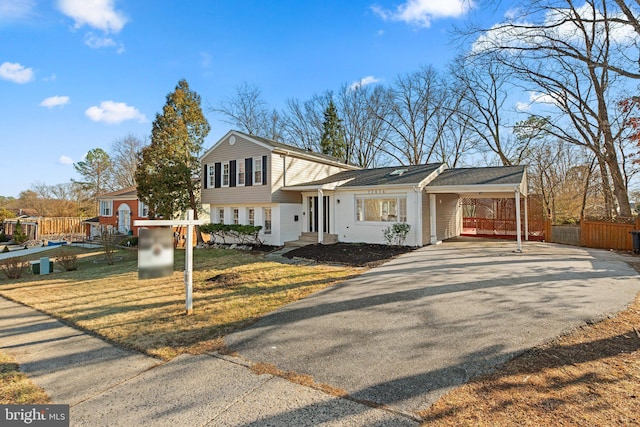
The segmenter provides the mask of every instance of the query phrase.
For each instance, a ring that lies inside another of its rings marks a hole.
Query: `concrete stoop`
[[[312,244],[316,244],[318,241],[318,233],[314,232],[304,232],[299,236],[298,240],[284,242],[285,247],[300,247]],[[323,244],[333,244],[338,242],[338,237],[336,234],[324,233],[323,236]]]

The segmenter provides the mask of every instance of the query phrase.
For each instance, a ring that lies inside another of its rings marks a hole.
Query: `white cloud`
[[[394,10],[388,10],[376,5],[371,6],[371,10],[384,20],[399,21],[418,26],[428,28],[434,19],[445,18],[456,18],[462,16],[467,12],[475,5],[473,0],[409,0],[401,4]]]
[[[58,106],[63,106],[69,103],[71,99],[67,96],[53,96],[43,100],[39,105],[43,107],[52,108]]]
[[[18,1],[14,0],[0,0],[0,21],[15,21],[30,18],[32,15],[36,5],[34,0],[22,0]]]
[[[72,165],[73,163],[73,161],[71,157],[65,155],[61,155],[58,160],[58,163],[62,165]]]
[[[140,122],[144,122],[147,118],[137,108],[127,105],[126,103],[110,101],[102,101],[99,106],[92,106],[85,111],[85,115],[93,121],[97,122],[101,122],[109,124],[118,124],[124,121],[137,119]]]
[[[531,105],[530,103],[522,102],[517,102],[516,105],[516,110],[522,112],[530,111]]]
[[[34,79],[34,73],[31,68],[27,68],[20,64],[16,63],[4,62],[0,67],[0,78],[11,81],[15,83],[26,83]]]
[[[373,84],[381,81],[382,80],[373,76],[367,76],[357,81],[352,83],[348,88],[352,91],[370,84]]]
[[[560,99],[556,98],[550,94],[546,94],[537,92],[530,92],[529,96],[531,103],[535,103],[555,105],[560,105]]]
[[[58,7],[62,13],[72,18],[75,22],[75,28],[80,28],[86,25],[90,27],[104,31],[106,33],[119,33],[127,22],[127,20],[123,13],[114,9],[114,0],[58,0]]]
[[[505,14],[506,22],[497,24],[483,34],[473,43],[472,52],[479,52],[498,48],[505,52],[524,47],[549,44],[549,40],[560,40],[570,43],[584,43],[584,34],[576,19],[576,15],[586,22],[599,22],[600,28],[596,27],[595,36],[597,40],[606,35],[604,24],[607,20],[610,41],[622,45],[635,43],[636,33],[632,26],[623,23],[626,19],[621,12],[617,14],[609,13],[608,20],[598,11],[594,14],[592,7],[586,4],[573,10],[565,8],[550,9],[545,15],[542,23],[536,24],[520,19],[521,13],[514,9]]]
[[[112,38],[106,37],[99,37],[94,35],[93,33],[89,32],[84,37],[86,45],[93,49],[96,49],[108,47],[112,47],[116,46],[116,42]]]

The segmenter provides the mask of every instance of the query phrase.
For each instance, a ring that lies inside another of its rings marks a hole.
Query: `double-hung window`
[[[100,216],[112,216],[113,212],[113,201],[111,200],[101,200],[100,203]]]
[[[233,224],[239,224],[239,209],[237,208],[232,208],[233,222]]]
[[[245,163],[243,159],[237,161],[237,174],[236,185],[239,186],[244,186],[245,184]]]
[[[218,223],[220,224],[224,224],[224,208],[218,208]]]
[[[215,186],[215,168],[213,165],[209,165],[208,167],[207,165],[209,177],[209,186],[210,188],[214,188]]]
[[[263,214],[264,222],[264,234],[271,234],[272,230],[271,209],[272,208],[264,208]]]
[[[148,217],[148,212],[149,210],[147,205],[140,201],[138,203],[138,216],[141,217]]]
[[[227,187],[229,186],[230,176],[230,167],[228,162],[226,162],[222,164],[222,187]]]
[[[253,173],[254,177],[253,182],[255,184],[262,184],[262,159],[263,158],[257,157],[253,159]]]
[[[254,226],[255,224],[255,209],[253,208],[248,208],[248,219],[249,225]]]

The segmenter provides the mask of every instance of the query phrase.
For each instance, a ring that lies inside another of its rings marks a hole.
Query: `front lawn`
[[[66,247],[79,255],[78,271],[60,272],[45,276],[26,274],[20,279],[0,278],[0,295],[36,308],[118,344],[167,360],[185,352],[198,353],[221,349],[223,336],[235,330],[246,327],[267,313],[319,290],[358,274],[362,271],[345,267],[315,266],[295,266],[266,261],[258,254],[222,249],[194,250],[193,301],[194,314],[185,316],[185,297],[183,277],[184,251],[175,251],[175,271],[172,277],[148,280],[137,280],[137,259],[135,250],[120,250],[115,255],[117,260],[114,265],[106,265],[100,251]],[[45,255],[53,258],[62,248],[34,255],[33,260]],[[53,269],[61,270],[57,263]]]

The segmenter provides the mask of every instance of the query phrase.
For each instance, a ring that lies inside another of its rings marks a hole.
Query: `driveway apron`
[[[390,406],[402,411],[415,411],[427,408],[443,394],[479,374],[488,372],[515,355],[591,321],[624,309],[640,290],[639,276],[616,253],[540,243],[526,242],[523,253],[514,253],[514,242],[479,241],[475,242],[454,242],[425,247],[399,257],[360,276],[285,307],[267,316],[250,328],[227,336],[226,344],[251,361],[271,363],[281,369],[311,375],[316,381],[346,390],[353,398]]]

